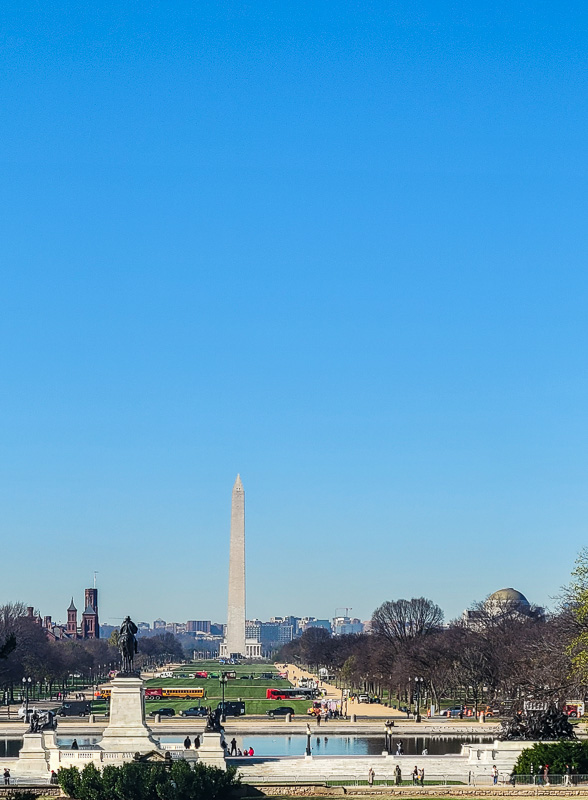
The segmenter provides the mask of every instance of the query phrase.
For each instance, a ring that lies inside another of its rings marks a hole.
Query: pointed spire
[[[240,478],[240,474],[238,474],[233,487],[233,491],[237,490],[238,491],[243,491],[243,488],[242,483]]]
[[[73,596],[72,596],[70,605],[68,609],[66,610],[71,611],[77,611],[77,610],[74,603]]]

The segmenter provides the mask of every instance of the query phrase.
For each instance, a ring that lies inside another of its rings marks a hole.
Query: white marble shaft
[[[246,656],[245,631],[245,503],[244,490],[238,474],[232,492],[229,574],[227,630],[225,639],[227,656],[236,653]]]

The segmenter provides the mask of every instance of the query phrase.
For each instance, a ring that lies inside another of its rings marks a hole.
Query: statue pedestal
[[[48,753],[44,745],[43,737],[43,733],[25,733],[23,736],[23,745],[19,754],[17,770],[19,776],[38,776],[49,772]]]
[[[205,731],[201,738],[201,744],[198,750],[198,760],[204,764],[226,770],[225,753],[225,749],[220,745],[224,740],[224,734],[217,732],[207,732]]]
[[[105,729],[99,745],[104,751],[119,752],[148,752],[158,747],[145,722],[143,681],[137,676],[116,676],[111,683],[110,715],[109,724]]]

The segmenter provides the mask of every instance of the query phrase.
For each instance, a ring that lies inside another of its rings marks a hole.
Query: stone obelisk
[[[227,627],[225,640],[226,648],[226,655],[239,654],[246,658],[245,625],[245,504],[244,491],[239,474],[232,489],[229,576],[228,605]]]

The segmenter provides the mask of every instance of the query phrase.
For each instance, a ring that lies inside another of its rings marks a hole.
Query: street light
[[[420,700],[421,694],[423,687],[424,677],[415,677],[415,722],[421,722],[420,707]]]
[[[29,696],[29,692],[30,686],[32,682],[32,677],[23,677],[22,680],[23,685],[23,689],[26,693],[25,708],[25,713],[29,712],[28,711]]]
[[[226,722],[225,707],[225,687],[228,680],[227,676],[225,672],[221,672],[219,678],[221,686],[222,694],[222,707],[221,722]]]

